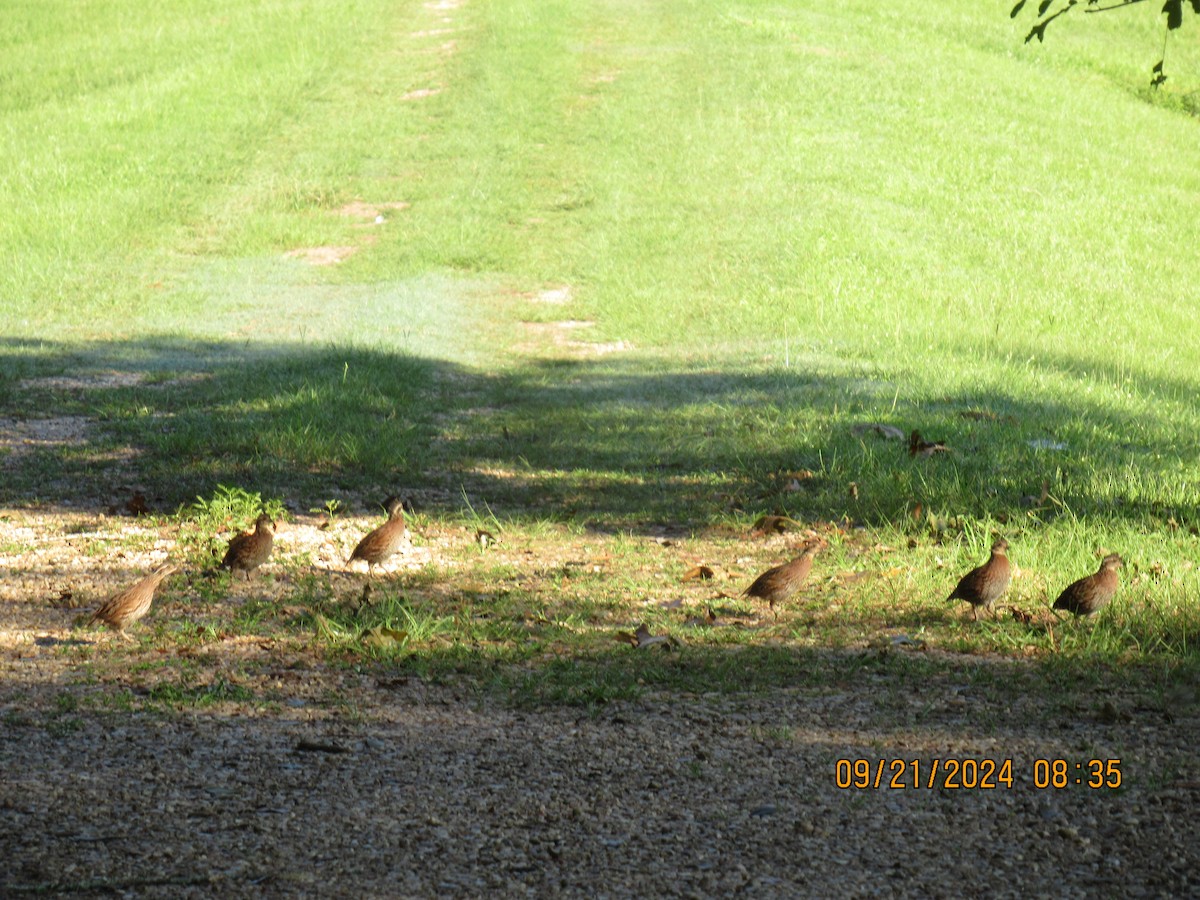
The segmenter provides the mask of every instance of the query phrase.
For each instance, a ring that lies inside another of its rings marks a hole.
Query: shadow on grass
[[[1180,485],[1177,429],[1152,417],[1122,412],[1080,392],[1047,404],[998,393],[949,397],[897,409],[893,385],[857,374],[812,374],[796,368],[738,371],[684,363],[609,358],[543,360],[493,374],[382,349],[189,341],[163,338],[106,343],[0,342],[0,457],[5,470],[0,503],[73,501],[76,506],[119,506],[133,487],[144,491],[165,512],[223,483],[286,498],[305,510],[335,496],[407,489],[432,507],[455,508],[465,496],[501,516],[577,520],[599,529],[638,529],[656,524],[698,528],[724,518],[773,511],[804,519],[846,520],[866,524],[913,522],[913,511],[1004,521],[1090,515],[1152,523],[1172,517],[1185,524],[1197,521],[1194,491]],[[881,423],[946,441],[955,452],[913,459],[905,442],[854,426]],[[1119,370],[1096,372],[1065,356],[1047,364],[1078,377],[1120,378]],[[1185,385],[1142,383],[1142,389],[1179,398]],[[1031,512],[1027,506],[1045,482],[1054,498]]]

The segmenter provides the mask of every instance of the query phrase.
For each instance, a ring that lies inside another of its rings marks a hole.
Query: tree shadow
[[[382,348],[186,340],[166,337],[74,344],[43,341],[0,340],[0,503],[67,502],[82,508],[119,508],[135,489],[164,512],[224,484],[237,485],[307,510],[339,495],[369,498],[400,488],[429,508],[473,507],[503,516],[574,520],[602,529],[699,528],[732,516],[777,512],[795,517],[872,524],[912,521],[924,529],[927,514],[1032,522],[1067,512],[1143,522],[1149,519],[1197,520],[1195,495],[1169,487],[1178,477],[1178,430],[1167,413],[1133,414],[1079,391],[1047,403],[997,390],[896,407],[893,385],[859,374],[762,367],[740,371],[709,364],[609,357],[541,360],[491,373]],[[1038,362],[1075,379],[1111,380],[1123,376],[1120,368],[1083,362],[1065,354]],[[906,440],[881,437],[875,422],[945,441],[953,452],[912,457]],[[1160,396],[1188,397],[1186,382],[1139,377],[1140,388]],[[1056,502],[1032,505],[1044,483]]]

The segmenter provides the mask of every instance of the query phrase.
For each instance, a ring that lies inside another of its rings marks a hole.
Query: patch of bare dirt
[[[111,371],[85,375],[40,377],[24,379],[17,382],[17,388],[24,390],[53,390],[57,391],[123,388],[137,386],[145,380],[147,373],[127,371]]]
[[[367,203],[360,200],[356,200],[342,206],[334,211],[337,215],[350,218],[360,219],[372,224],[382,224],[381,218],[385,218],[385,213],[389,211],[400,211],[408,208],[410,204],[402,201],[375,203]]]
[[[55,417],[32,419],[0,418],[0,458],[11,462],[21,455],[38,449],[86,443],[95,421],[85,416],[60,416]]]
[[[399,99],[402,101],[410,101],[425,98],[439,94],[443,89],[440,87],[430,88],[416,89],[403,94]]]
[[[593,342],[574,339],[569,335],[594,326],[595,322],[574,320],[547,323],[533,322],[525,322],[521,325],[531,340],[519,346],[520,351],[531,354],[544,354],[549,350],[560,354],[564,353],[574,356],[597,356],[633,350],[634,344],[623,340],[612,342]]]
[[[360,248],[353,246],[319,246],[321,247],[299,248],[288,251],[284,254],[285,258],[300,260],[310,265],[319,266],[337,265],[354,255]]]
[[[562,305],[570,302],[572,298],[572,291],[570,285],[565,285],[560,287],[548,288],[533,295],[529,298],[532,303],[554,305]]]

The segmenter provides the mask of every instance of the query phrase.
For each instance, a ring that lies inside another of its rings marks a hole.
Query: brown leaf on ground
[[[686,582],[696,580],[711,580],[714,576],[714,570],[710,567],[706,565],[697,565],[686,571],[680,580]]]
[[[58,589],[56,597],[51,598],[49,602],[53,605],[62,608],[74,608],[79,605],[73,602],[74,593],[72,589],[63,587]]]
[[[672,646],[680,646],[681,642],[669,635],[653,635],[645,623],[639,625],[634,633],[619,631],[614,635],[614,639],[623,642],[628,643],[636,649],[646,649],[653,646],[662,646],[668,649]]]
[[[707,607],[704,615],[690,617],[684,621],[684,625],[688,627],[716,627],[725,624],[717,616],[711,607]]]
[[[935,454],[953,452],[943,441],[928,441],[923,438],[918,430],[914,430],[910,433],[909,450],[910,456],[926,458]]]

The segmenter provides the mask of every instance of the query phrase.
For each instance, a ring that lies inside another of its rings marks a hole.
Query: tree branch
[[[1089,13],[1096,13],[1114,10],[1137,4],[1146,0],[1122,0],[1122,2],[1113,4],[1105,7],[1091,8],[1086,9],[1085,12]]]

